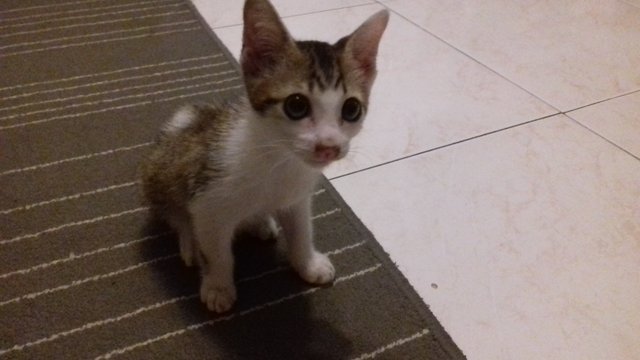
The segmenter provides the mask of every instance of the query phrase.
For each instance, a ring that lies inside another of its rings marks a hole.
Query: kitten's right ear
[[[356,76],[367,88],[370,88],[376,75],[376,59],[380,40],[385,30],[389,20],[389,14],[388,10],[381,10],[368,19],[349,36],[340,40],[336,45],[340,47],[344,45],[344,52],[352,69],[355,70]]]
[[[293,41],[285,28],[273,6],[266,0],[246,0],[244,8],[244,19],[243,44],[241,58],[241,64],[244,74],[250,76],[255,76],[268,70],[274,66],[285,53],[286,49]]]

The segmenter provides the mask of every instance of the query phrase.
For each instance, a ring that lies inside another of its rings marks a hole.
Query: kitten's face
[[[312,166],[322,167],[348,154],[350,141],[361,129],[367,105],[367,95],[362,88],[345,82],[345,73],[340,64],[341,50],[325,43],[315,42],[299,42],[295,45],[299,51],[299,59],[290,63],[284,62],[277,71],[273,72],[266,78],[252,80],[261,83],[253,93],[252,102],[254,106],[266,120],[271,121],[279,133],[281,141],[285,142],[296,155]]]
[[[293,42],[271,6],[266,0],[248,0],[245,5],[245,24],[241,62],[250,103],[264,121],[270,121],[279,138],[273,140],[286,144],[298,157],[311,166],[322,167],[348,154],[350,141],[360,130],[367,110],[369,94],[375,75],[375,58],[380,37],[386,25],[388,17],[386,12],[377,13],[352,34],[333,45],[312,41]]]

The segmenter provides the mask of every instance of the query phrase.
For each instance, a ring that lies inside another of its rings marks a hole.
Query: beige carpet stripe
[[[173,11],[155,14],[152,14],[134,17],[123,18],[119,19],[105,20],[92,22],[50,27],[43,29],[23,31],[16,32],[5,34],[0,34],[0,38],[5,38],[10,37],[19,36],[49,32],[59,30],[63,30],[87,26],[94,26],[99,25],[114,24],[120,22],[134,21],[138,21],[142,19],[147,19],[157,17],[166,17],[174,15],[187,14],[191,12],[188,10],[182,10],[180,11]]]
[[[376,358],[378,356],[389,350],[407,343],[418,339],[428,334],[429,334],[429,330],[425,328],[421,331],[414,334],[408,337],[397,340],[384,346],[379,348],[372,352],[364,354],[351,360],[363,360]]]
[[[35,233],[26,234],[4,240],[0,240],[0,245],[7,245],[13,243],[30,239],[36,239],[43,235],[60,231],[68,228],[81,226],[95,223],[120,217],[148,210],[148,207],[139,207],[137,208],[131,209],[120,212],[78,221],[68,223],[49,228]]]
[[[193,299],[199,297],[198,293],[187,295],[179,296],[164,300],[148,305],[140,307],[132,311],[116,316],[106,318],[99,320],[86,323],[78,327],[68,330],[56,333],[40,339],[23,344],[19,344],[7,349],[0,349],[0,355],[11,352],[20,351],[24,349],[52,341],[97,327],[117,322],[154,310],[176,303]],[[254,281],[276,273],[290,269],[290,266],[279,266],[273,269],[265,271],[259,274],[246,277],[238,280],[237,284]],[[329,256],[333,256],[364,245],[366,241],[362,241],[351,245],[325,253]]]
[[[13,12],[28,11],[37,9],[41,9],[54,7],[58,7],[74,5],[78,5],[91,3],[105,1],[111,1],[109,0],[85,0],[81,1],[77,1],[65,2],[56,4],[38,5],[12,9],[8,10],[0,11],[0,14],[12,13]]]
[[[20,51],[4,53],[0,53],[0,58],[21,55],[29,54],[46,51],[63,49],[67,48],[107,43],[112,42],[125,41],[150,37],[162,36],[171,34],[196,31],[202,29],[198,26],[193,27],[182,29],[171,30],[160,32],[156,32],[144,34],[128,36],[122,37],[77,43],[53,46],[44,48]]]
[[[147,206],[93,218],[60,225],[35,233],[20,236],[6,240],[0,240],[0,245],[8,244],[39,237],[45,234],[59,231],[67,228],[91,224],[143,211],[148,210]],[[78,255],[71,254],[67,257],[62,259],[58,259],[42,264],[36,265],[26,269],[16,270],[0,275],[0,278],[4,278],[18,274],[24,274],[60,263],[67,262],[89,256],[117,249],[128,246],[160,236],[165,234],[161,234],[154,237],[147,237],[122,244],[118,244],[107,248],[102,248],[94,250]],[[326,217],[340,212],[341,208],[336,208],[311,217],[312,221]],[[360,246],[362,243],[358,243],[352,247]],[[353,248],[347,247],[346,250]]]
[[[47,205],[54,204],[54,203],[72,200],[109,191],[133,186],[139,182],[132,181],[134,182],[129,182],[100,188],[93,190],[74,194],[43,201],[9,209],[0,211],[0,215],[7,215],[17,211],[25,211],[34,208]]]
[[[16,114],[2,117],[0,117],[0,121],[8,120],[35,115],[43,113],[60,111],[72,109],[85,106],[92,106],[117,102],[122,100],[126,100],[147,97],[164,94],[171,92],[193,89],[199,87],[223,84],[224,83],[240,79],[239,75],[225,79],[178,87],[164,89],[151,92],[141,93],[130,95],[111,98],[107,98],[94,101],[78,103],[59,107]]]
[[[85,94],[68,97],[52,99],[36,102],[27,103],[5,108],[0,108],[0,110],[6,111],[7,110],[13,110],[30,106],[46,104],[69,101],[70,100],[85,99],[91,97],[99,96],[133,90],[159,86],[207,78],[218,77],[222,75],[232,74],[236,74],[237,70],[228,70],[214,73],[210,73],[188,77],[181,77],[165,81],[119,88],[111,90]],[[58,111],[54,109],[53,110],[41,111],[29,113],[28,115],[32,115],[37,113],[53,111]],[[223,81],[229,81],[239,79],[239,77],[232,77]],[[201,68],[212,67],[210,64],[196,68]],[[1,120],[5,118],[0,118]]]
[[[63,119],[70,119],[84,116],[94,114],[135,107],[163,102],[171,101],[205,94],[218,93],[230,90],[242,88],[244,85],[236,85],[223,88],[219,88],[214,90],[209,89],[202,91],[194,92],[160,99],[156,99],[106,108],[79,113],[61,115],[43,119],[10,125],[0,126],[0,130],[5,130],[35,125]],[[155,93],[164,93],[172,91],[176,91],[211,85],[220,82],[208,82],[189,86],[156,92]],[[148,94],[141,94],[128,97],[128,98],[137,97],[148,97],[153,94],[152,92]],[[103,100],[100,102],[110,102],[116,100]]]
[[[169,65],[180,65],[191,62],[204,60],[208,60],[222,57],[222,54],[218,54],[210,55],[190,58],[163,62],[138,66],[118,69],[110,71],[86,74],[66,78],[21,84],[0,88],[0,91],[5,91],[23,88],[26,87],[38,86],[84,79],[89,78],[119,74],[125,72],[161,67]],[[45,93],[47,90],[43,90],[19,95],[20,96],[31,96],[37,94]],[[1,99],[12,99],[18,96],[10,96],[8,97],[4,97]],[[94,85],[97,83],[87,84],[88,85]],[[69,89],[67,88],[59,88],[62,89]]]
[[[43,235],[63,230],[68,228],[91,224],[124,216],[148,210],[148,207],[140,207],[106,215],[96,217],[89,219],[81,220],[60,225],[53,227],[34,233],[21,235],[10,239],[0,240],[0,245],[5,245],[25,240],[38,238]],[[339,212],[341,209],[338,208],[331,210],[312,217],[311,219],[314,220],[326,217]]]
[[[140,183],[136,180],[120,184],[112,185],[99,188],[92,190],[59,197],[26,205],[4,210],[0,210],[0,215],[7,215],[17,211],[26,211],[38,207],[53,204],[59,202],[72,200],[109,191],[136,185]],[[324,193],[325,189],[321,189],[313,193],[314,198]],[[146,145],[151,143],[145,143]]]
[[[30,299],[31,300],[39,297],[45,295],[76,287],[89,282],[94,282],[116,276],[163,261],[178,257],[180,255],[176,253],[168,255],[143,262],[121,269],[107,273],[93,276],[71,282],[67,284],[45,289],[41,291],[31,293],[0,302],[0,307]]]
[[[48,205],[59,202],[73,200],[84,197],[122,188],[133,186],[140,183],[137,180],[129,182],[113,185],[92,190],[73,194],[26,205],[4,210],[0,210],[0,215],[7,215],[17,211],[26,211],[38,207]],[[314,197],[318,196],[324,193],[326,189],[321,189],[313,193]]]
[[[72,157],[54,161],[21,168],[7,170],[0,173],[0,176],[5,176],[7,175],[37,170],[70,162],[85,160],[90,159],[96,157],[111,155],[117,153],[126,151],[130,151],[136,149],[149,146],[153,144],[153,142],[144,142],[146,143],[137,144],[129,146],[121,147],[93,153]]]
[[[113,357],[121,355],[134,350],[138,348],[145,347],[157,342],[169,339],[206,326],[211,326],[217,323],[230,320],[257,312],[303,296],[311,295],[322,288],[315,287],[304,291],[293,293],[284,297],[250,308],[249,309],[211,320],[190,325],[184,328],[174,331],[166,333],[163,335],[133,344],[129,346],[113,350],[95,358],[95,360],[109,359]],[[373,272],[377,270],[381,267],[380,263],[373,266],[351,274],[337,278],[334,282],[334,286],[365,275]]]
[[[173,0],[150,0],[136,3],[98,7],[71,10],[67,10],[55,12],[50,12],[10,18],[4,18],[2,22],[11,21],[26,20],[41,17],[47,17],[54,16],[58,18],[32,22],[22,23],[14,25],[2,26],[0,28],[18,26],[36,25],[53,21],[62,21],[71,20],[79,18],[83,18],[101,16],[109,16],[121,13],[127,13],[139,11],[149,10],[166,7],[173,7],[184,6],[184,4],[176,3]],[[70,17],[58,17],[59,15],[80,13],[85,12],[108,10],[112,9],[159,3],[169,3],[174,2],[173,4],[169,5],[150,7],[103,13],[95,15],[85,15]]]
[[[142,75],[135,75],[117,78],[78,85],[64,87],[60,87],[46,90],[41,90],[33,92],[1,98],[0,99],[6,100],[24,97],[28,97],[39,94],[67,91],[90,87],[97,87],[97,86],[133,80],[143,79],[179,73],[218,67],[226,65],[225,61],[216,63],[194,66],[151,73]],[[39,102],[33,102],[32,104],[36,104]]]
[[[114,30],[103,32],[96,32],[88,34],[61,37],[57,38],[12,44],[0,46],[0,49],[6,49],[18,47],[47,44],[71,40],[84,39],[108,35],[123,34],[157,29],[160,28],[173,27],[179,25],[188,25],[198,23],[198,20],[189,20],[187,21],[180,21],[148,26],[143,26],[131,29],[118,30]]]
[[[78,254],[72,253],[66,257],[40,264],[27,268],[8,272],[0,275],[0,279],[6,278],[17,275],[25,275],[34,271],[42,270],[52,266],[58,265],[107,252],[113,251],[133,246],[141,243],[159,238],[168,234],[169,233],[160,233],[152,236],[148,236],[122,243],[107,247],[104,247]]]

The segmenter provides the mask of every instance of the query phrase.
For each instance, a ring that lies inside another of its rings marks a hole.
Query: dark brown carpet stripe
[[[222,102],[242,91],[242,82],[234,61],[187,2],[180,0],[7,0],[0,2],[0,260],[0,359],[141,359],[456,359],[464,357],[376,242],[326,180],[314,195],[314,221],[318,247],[333,259],[339,275],[332,287],[309,287],[287,267],[280,245],[240,238],[236,247],[239,300],[232,312],[220,315],[210,314],[198,299],[198,272],[182,266],[173,234],[161,224],[153,224],[138,195],[137,163],[147,154],[159,127],[177,107],[186,102]]]

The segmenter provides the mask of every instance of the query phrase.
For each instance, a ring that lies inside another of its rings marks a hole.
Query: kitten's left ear
[[[364,77],[365,84],[370,87],[376,75],[376,59],[380,40],[389,20],[389,14],[388,10],[381,10],[368,19],[357,29],[352,34],[346,38],[345,53],[355,64],[356,69],[359,70]]]

